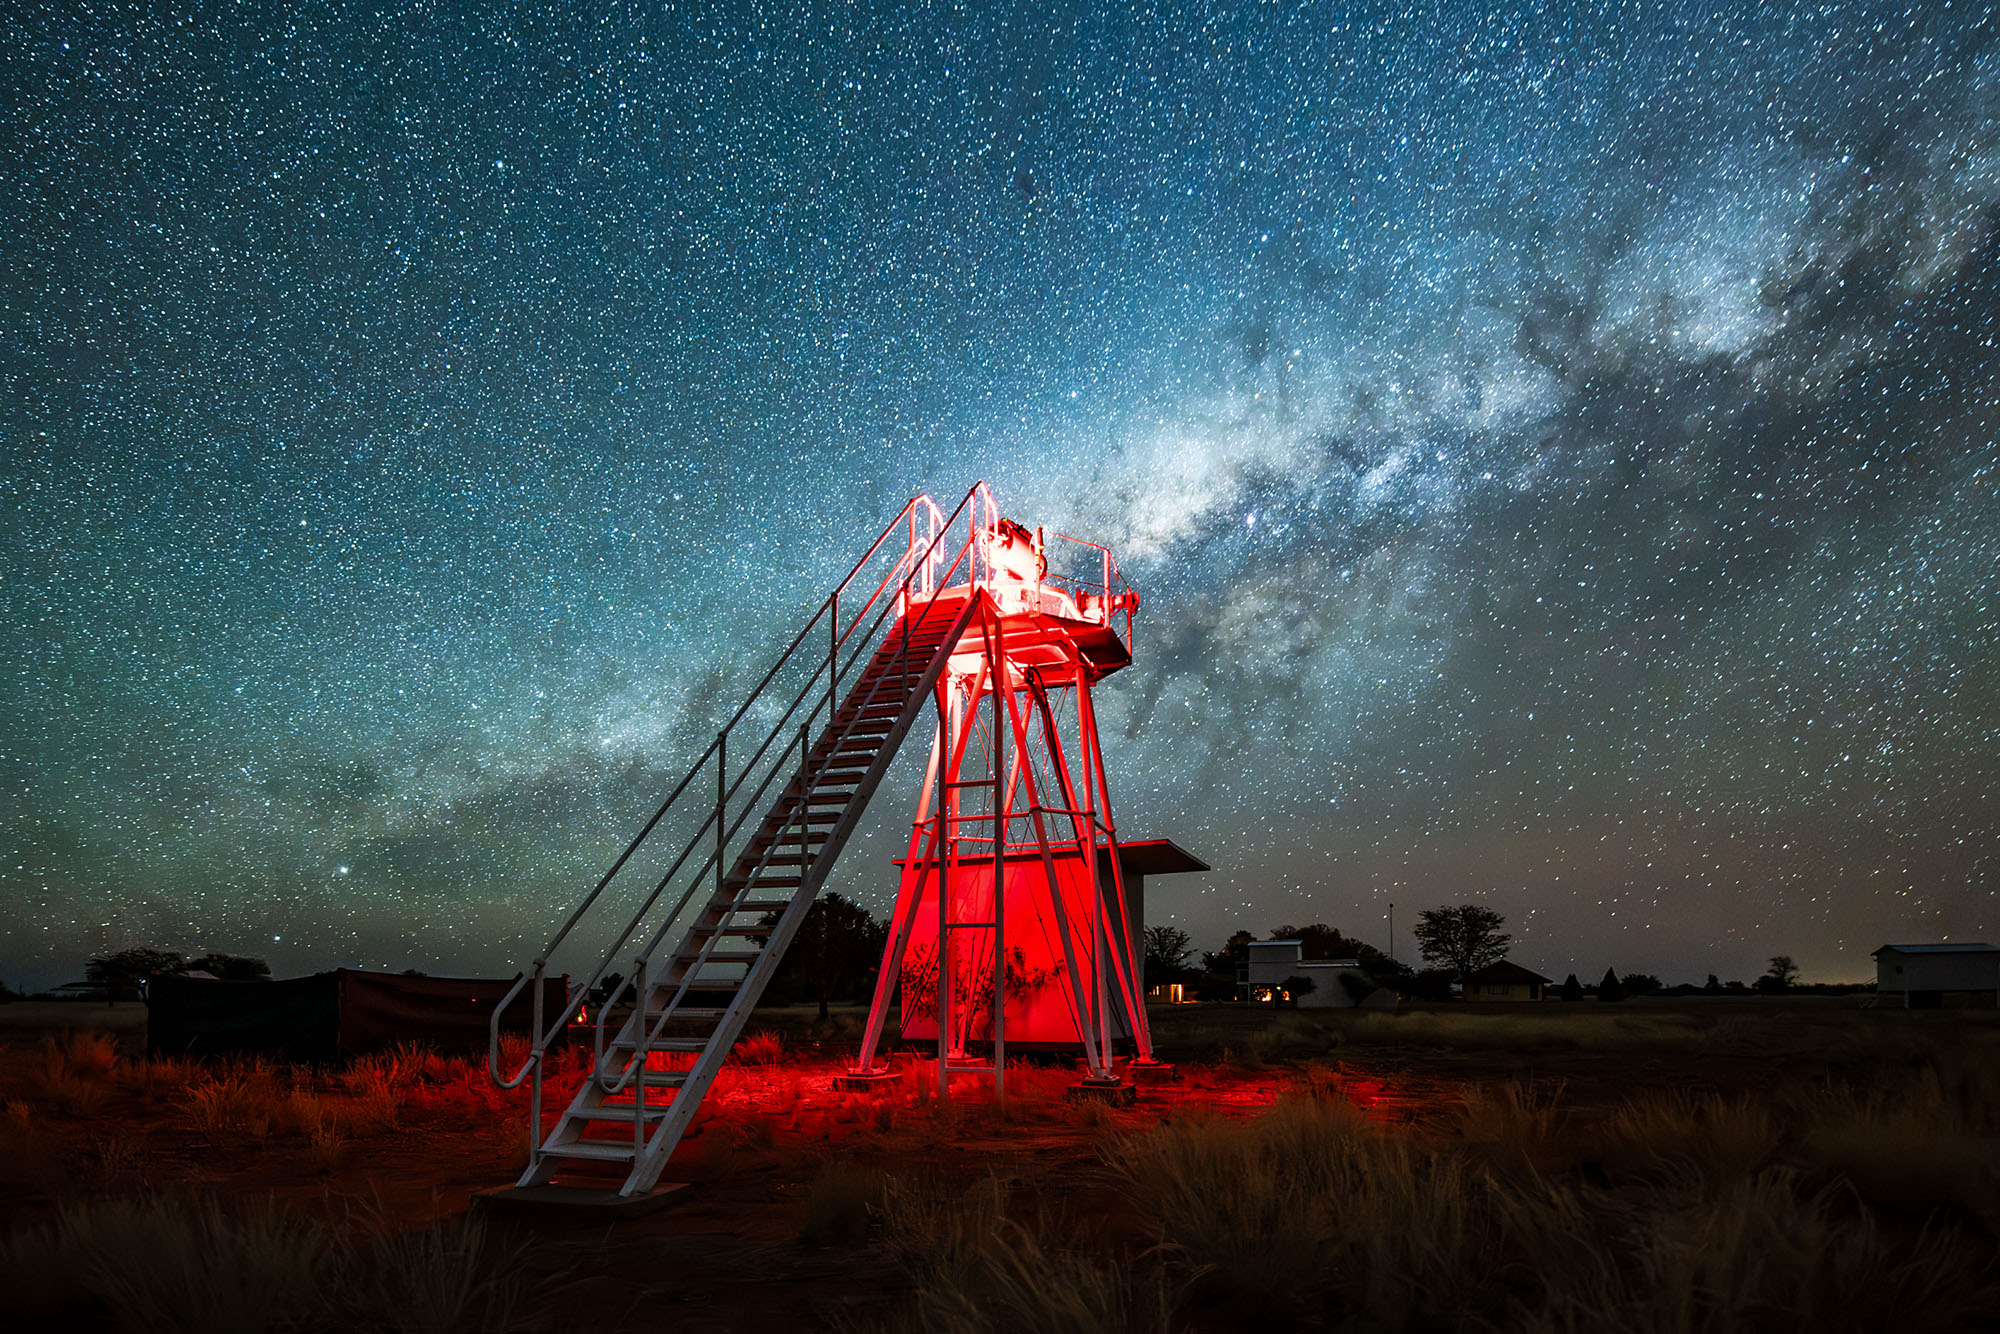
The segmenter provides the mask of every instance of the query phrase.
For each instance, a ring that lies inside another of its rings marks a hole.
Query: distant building
[[[1981,942],[1885,945],[1873,952],[1878,966],[1878,1003],[1900,1003],[1907,1008],[1992,1008],[2000,1004],[2000,947]]]
[[[1356,959],[1304,959],[1302,941],[1297,939],[1248,942],[1245,961],[1239,963],[1237,980],[1244,996],[1250,1000],[1270,1003],[1292,1001],[1302,1008],[1354,1008],[1375,989],[1373,981]],[[1311,989],[1295,995],[1283,985],[1295,977],[1312,981]],[[1394,1008],[1393,993],[1387,993],[1386,1008]]]
[[[1244,961],[1239,963],[1237,980],[1244,996],[1253,1001],[1273,1002],[1292,998],[1281,986],[1287,979],[1301,974],[1303,943],[1297,939],[1247,942]]]
[[[1556,985],[1553,981],[1505,959],[1468,976],[1463,987],[1464,1000],[1483,1002],[1538,1001],[1543,999],[1548,989]]]

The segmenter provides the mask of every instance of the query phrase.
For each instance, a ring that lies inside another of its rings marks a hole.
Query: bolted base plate
[[[872,1071],[849,1071],[834,1077],[833,1086],[837,1091],[876,1091],[899,1080],[899,1076],[894,1072],[885,1069]]]
[[[1140,1084],[1156,1084],[1177,1083],[1181,1080],[1176,1066],[1168,1063],[1132,1061],[1127,1067],[1127,1071],[1134,1082]]]
[[[1137,1098],[1137,1088],[1114,1077],[1110,1079],[1085,1078],[1066,1092],[1066,1099],[1072,1102],[1097,1101],[1120,1107],[1133,1105]]]

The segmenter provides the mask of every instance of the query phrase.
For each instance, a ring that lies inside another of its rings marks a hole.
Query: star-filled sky
[[[1314,5],[1217,4],[10,6],[0,21],[0,440],[0,977],[39,986],[77,976],[87,954],[139,944],[260,953],[284,973],[338,965],[510,973],[580,893],[854,554],[909,495],[989,480],[1013,517],[1110,542],[1143,598],[1131,667],[1099,695],[1123,832],[1174,837],[1218,869],[1150,886],[1151,909],[1213,948],[1230,929],[1322,920],[1386,946],[1422,906],[1480,900],[1508,916],[1518,960],[1542,970],[1752,978],[1779,952],[1822,980],[1870,975],[1881,942],[2000,937],[2000,46],[1990,8],[1972,3]],[[901,798],[887,794],[835,881],[880,910]]]

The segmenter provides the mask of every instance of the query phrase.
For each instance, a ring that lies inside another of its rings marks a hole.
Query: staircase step
[[[762,950],[738,951],[725,951],[717,950],[710,953],[698,961],[704,965],[719,964],[752,963],[764,956]],[[676,954],[676,961],[695,962],[694,956],[681,956]]]
[[[734,913],[763,912],[773,912],[782,911],[790,906],[792,900],[760,900],[758,901],[739,901],[729,910]]]
[[[707,1040],[700,1038],[660,1038],[649,1043],[649,1050],[680,1053],[701,1052],[707,1045]],[[607,1043],[607,1050],[636,1051],[636,1044],[622,1035]]]
[[[724,1009],[683,1007],[674,1010],[671,1016],[676,1020],[717,1022],[727,1013]],[[646,1017],[649,1024],[657,1022],[665,1010],[653,1010],[648,1013]]]
[[[620,1145],[602,1141],[575,1141],[565,1144],[545,1144],[540,1151],[545,1156],[574,1159],[617,1162],[631,1162],[634,1157],[633,1149],[628,1145]]]
[[[636,1104],[601,1104],[572,1114],[580,1120],[622,1122],[628,1124],[636,1120],[639,1110]],[[645,1120],[649,1123],[664,1119],[670,1109],[670,1105],[664,1106],[655,1104],[647,1106],[644,1111]]]

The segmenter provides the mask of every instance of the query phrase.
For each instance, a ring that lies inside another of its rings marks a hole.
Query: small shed
[[[1878,969],[1877,990],[1879,999],[1899,997],[1904,1008],[1992,1008],[2000,1004],[2000,947],[1982,942],[1885,945],[1874,951]]]
[[[1556,985],[1553,981],[1508,960],[1504,959],[1467,976],[1463,989],[1464,1000],[1482,1002],[1538,1001],[1544,998],[1548,988]]]

